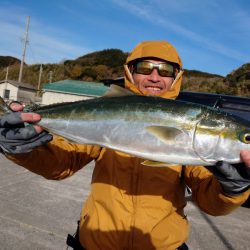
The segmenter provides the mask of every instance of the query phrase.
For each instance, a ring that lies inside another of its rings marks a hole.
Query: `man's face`
[[[132,75],[133,77],[134,83],[143,94],[148,95],[160,95],[164,92],[168,91],[171,87],[172,84],[174,80],[174,76],[160,76],[158,72],[157,68],[154,68],[150,74],[136,73],[135,70]],[[159,59],[155,60],[148,59],[142,61],[151,62],[155,64],[165,63],[165,61]]]

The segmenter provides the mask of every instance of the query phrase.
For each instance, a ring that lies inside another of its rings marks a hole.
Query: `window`
[[[4,91],[4,97],[5,99],[9,99],[10,95],[10,90],[6,89]]]

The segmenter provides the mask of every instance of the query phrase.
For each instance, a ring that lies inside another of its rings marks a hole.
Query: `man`
[[[192,189],[194,200],[201,209],[211,215],[225,215],[240,206],[249,197],[250,175],[250,151],[241,151],[242,164],[234,166],[221,162],[216,165],[214,175],[208,170],[201,166],[179,166],[155,168],[142,165],[143,160],[123,153],[97,146],[72,144],[57,136],[52,137],[36,125],[22,128],[23,122],[35,123],[41,118],[37,114],[17,112],[1,118],[0,125],[5,132],[0,139],[1,148],[8,158],[31,171],[50,179],[62,179],[72,175],[92,160],[96,161],[93,173],[91,192],[82,211],[79,227],[79,236],[80,246],[89,250],[106,249],[185,249],[183,243],[188,239],[188,222],[183,210],[186,204],[184,196],[185,184]],[[125,67],[125,87],[138,95],[154,95],[173,99],[177,97],[180,89],[182,73],[182,63],[174,47],[169,43],[162,41],[149,41],[138,44],[127,59]],[[15,111],[22,110],[21,106],[17,104],[11,106]],[[238,174],[239,169],[245,174]]]

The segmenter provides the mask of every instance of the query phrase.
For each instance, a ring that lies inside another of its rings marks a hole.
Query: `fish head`
[[[214,164],[219,161],[225,161],[231,163],[238,163],[241,161],[240,156],[240,150],[250,150],[250,126],[249,122],[235,116],[226,114],[228,115],[208,115],[197,124],[195,133],[194,138],[193,145],[194,149],[198,156],[204,160],[205,162],[209,162],[210,164]]]
[[[234,163],[238,163],[241,161],[240,156],[240,151],[243,150],[250,150],[250,126],[246,126],[242,123],[239,121],[237,122],[228,124],[228,125],[220,135],[218,143],[216,149],[215,158],[219,161],[225,161],[234,164]]]

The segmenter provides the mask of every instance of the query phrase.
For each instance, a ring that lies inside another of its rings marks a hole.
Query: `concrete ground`
[[[65,241],[68,233],[74,233],[81,209],[83,201],[87,196],[89,191],[92,168],[91,164],[68,179],[59,182],[46,180],[14,164],[7,160],[0,153],[0,250],[59,250],[67,248]],[[229,215],[221,217],[213,217],[200,212],[192,202],[188,202],[186,212],[191,224],[191,231],[190,238],[188,242],[190,249],[199,250],[245,250],[250,249],[250,209],[242,207]]]

